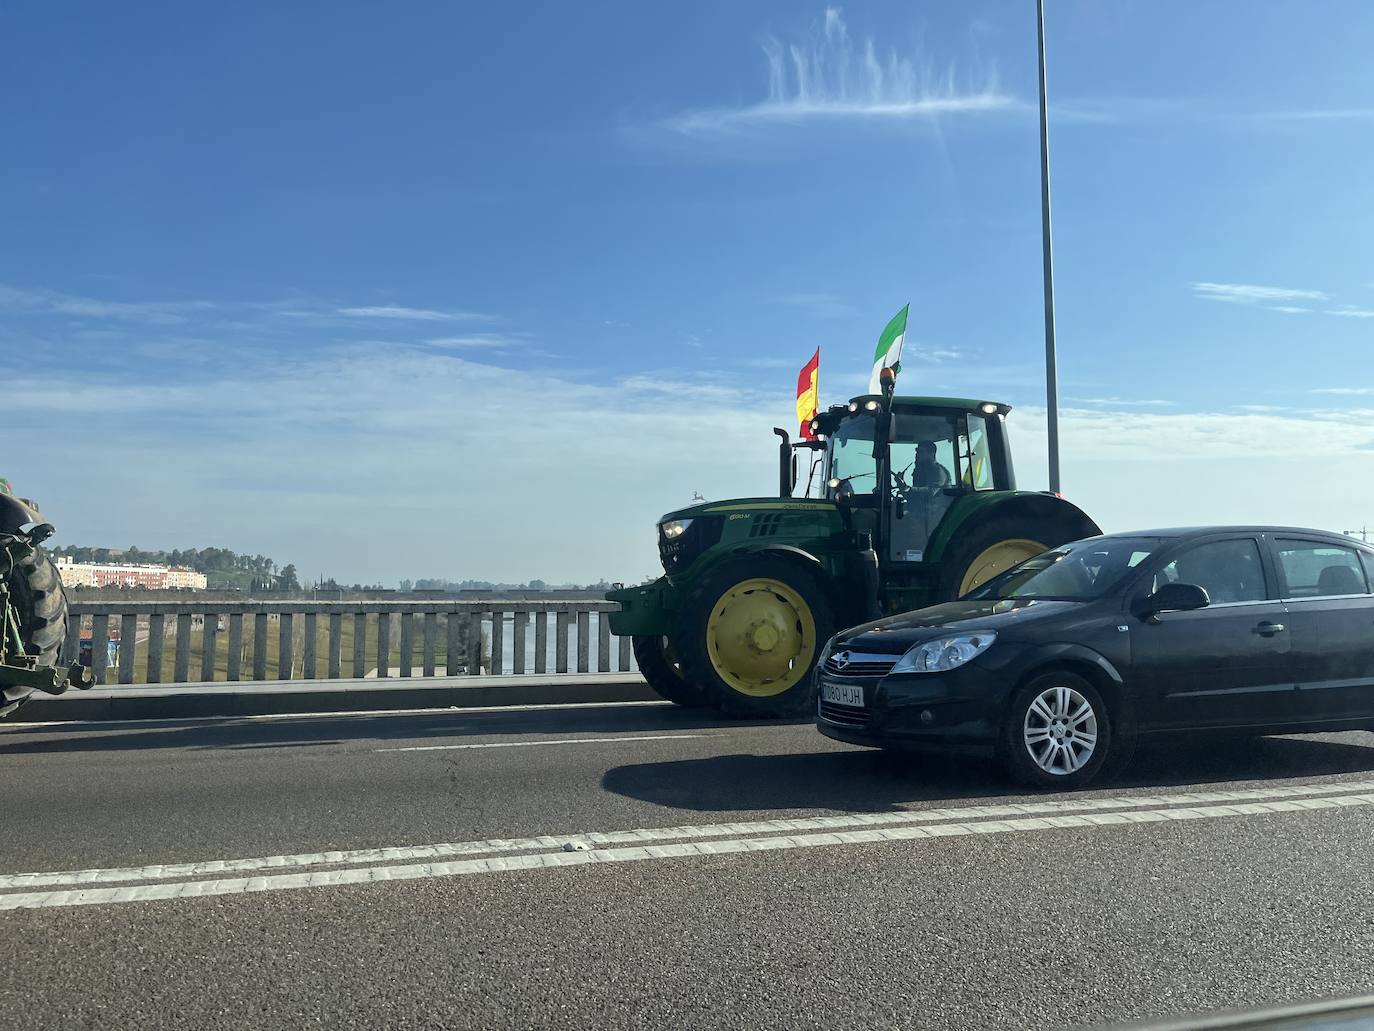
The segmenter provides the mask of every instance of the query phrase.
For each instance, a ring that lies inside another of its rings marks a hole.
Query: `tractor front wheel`
[[[1005,515],[994,517],[955,538],[940,567],[939,601],[957,600],[1014,566],[1045,551],[1077,539],[1076,530],[1063,521],[1044,516],[1018,517]]]
[[[702,686],[708,698],[725,714],[740,718],[786,718],[806,715],[813,703],[813,671],[821,647],[834,631],[833,614],[820,576],[791,559],[768,555],[757,555],[732,561],[704,577],[688,594],[673,644],[686,679]]]
[[[702,691],[684,678],[675,655],[667,638],[655,635],[637,635],[632,638],[632,646],[638,667],[651,689],[668,701],[686,707],[698,707],[708,704],[708,700]]]

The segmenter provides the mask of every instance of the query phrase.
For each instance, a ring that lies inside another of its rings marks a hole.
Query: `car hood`
[[[855,650],[878,654],[904,652],[913,644],[952,632],[968,632],[988,628],[1004,636],[1011,636],[1021,629],[1054,617],[1079,612],[1085,603],[1076,601],[1026,599],[1022,600],[974,600],[950,602],[904,613],[852,628],[840,634],[836,641]]]

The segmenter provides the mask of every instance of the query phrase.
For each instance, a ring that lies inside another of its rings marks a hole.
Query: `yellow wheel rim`
[[[815,620],[809,605],[797,591],[780,581],[769,578],[743,580],[727,589],[715,603],[706,622],[707,650],[715,673],[736,692],[753,697],[774,697],[794,687],[809,671],[817,646]]]
[[[1015,565],[1047,550],[1046,545],[1029,539],[1008,539],[992,545],[978,555],[965,572],[958,592],[961,597]]]

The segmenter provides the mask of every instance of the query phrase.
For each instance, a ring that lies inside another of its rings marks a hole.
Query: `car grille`
[[[865,727],[869,721],[868,710],[837,705],[821,700],[818,711],[821,718],[830,723],[841,726],[857,728]]]
[[[899,656],[851,653],[842,650],[827,657],[823,665],[824,671],[829,675],[846,678],[879,678],[887,675],[895,664]],[[842,656],[847,656],[847,661],[842,663],[836,660]]]

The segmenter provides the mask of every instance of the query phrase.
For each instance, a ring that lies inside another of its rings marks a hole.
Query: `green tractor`
[[[668,513],[658,524],[658,547],[666,575],[649,584],[612,590],[607,596],[621,607],[609,617],[613,633],[631,637],[639,666],[649,685],[664,698],[683,705],[712,705],[730,715],[749,719],[802,716],[813,705],[813,669],[824,643],[839,629],[886,615],[956,599],[1024,559],[1056,546],[1102,532],[1083,511],[1054,493],[1017,491],[1006,427],[1010,406],[992,401],[892,395],[892,376],[885,369],[883,394],[860,396],[820,414],[811,425],[817,439],[793,444],[780,428],[779,496],[703,503]],[[802,497],[796,497],[798,454],[808,454],[810,471]]]

